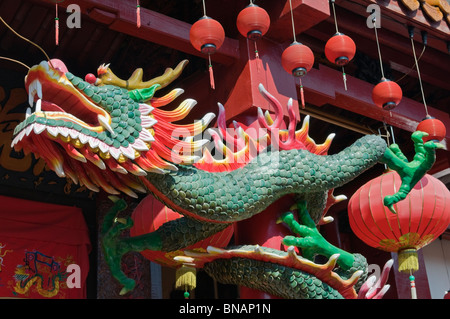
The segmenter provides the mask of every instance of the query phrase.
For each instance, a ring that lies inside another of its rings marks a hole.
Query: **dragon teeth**
[[[33,129],[33,127],[32,126],[28,126],[25,131],[25,133],[28,137],[29,136]]]
[[[30,106],[33,107],[34,107],[34,95],[36,94],[35,91],[31,91],[29,87],[29,92],[28,101]]]
[[[46,128],[46,126],[41,124],[36,123],[33,125],[33,129],[34,133],[38,135],[42,133]]]
[[[59,127],[58,129],[58,133],[64,137],[68,137],[69,133],[69,129],[64,127]]]
[[[105,116],[101,115],[98,115],[98,120],[101,126],[111,133],[111,134],[114,138],[116,135],[116,134],[110,125],[109,121],[108,120]]]
[[[28,101],[30,106],[33,107],[34,107],[34,97],[37,95],[39,99],[43,99],[42,85],[39,80],[34,80],[28,87]]]
[[[91,137],[89,139],[89,144],[91,148],[97,148],[99,145],[100,141],[98,139]]]
[[[119,149],[112,147],[108,149],[110,150],[109,151],[111,155],[112,156],[117,160],[121,154],[120,149]]]
[[[106,153],[109,151],[110,147],[111,146],[109,146],[105,143],[100,141],[98,146],[101,152]]]
[[[131,159],[135,159],[135,153],[133,148],[131,147],[130,146],[125,148],[126,147],[121,146],[120,149],[121,152],[127,157]]]
[[[78,136],[78,138],[82,144],[84,144],[88,143],[89,139],[89,136],[88,136],[84,134],[80,133]]]
[[[77,139],[79,135],[79,132],[75,130],[70,130],[69,132],[69,136],[73,139]]]
[[[53,127],[49,126],[48,128],[47,126],[47,132],[51,135],[56,138],[58,135],[58,129],[57,127]]]
[[[39,99],[38,100],[36,103],[35,108],[35,112],[41,112],[41,107],[42,101],[43,100]]]
[[[25,118],[28,118],[32,113],[32,111],[30,107],[29,107],[26,109]]]

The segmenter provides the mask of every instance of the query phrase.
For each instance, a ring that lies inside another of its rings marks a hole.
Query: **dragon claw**
[[[443,145],[432,140],[428,141],[424,143],[422,138],[429,135],[428,133],[420,131],[416,131],[412,133],[411,138],[414,143],[415,153],[413,160],[409,162],[406,157],[401,151],[397,144],[393,144],[386,148],[382,161],[398,173],[402,181],[402,183],[396,194],[386,196],[383,201],[385,206],[388,207],[391,212],[396,213],[393,205],[406,198],[406,197],[413,188],[434,164],[436,158],[435,154],[435,150],[443,147]]]
[[[302,249],[302,255],[308,259],[313,260],[315,255],[322,255],[328,257],[337,254],[341,254],[338,262],[342,268],[350,268],[353,263],[354,259],[353,255],[338,248],[328,243],[318,230],[307,209],[307,205],[306,201],[300,201],[290,208],[296,207],[299,215],[299,222],[294,218],[294,214],[291,211],[283,213],[279,220],[280,221],[286,223],[287,227],[295,234],[299,236],[298,237],[290,235],[284,237],[283,244],[287,246],[295,246]]]

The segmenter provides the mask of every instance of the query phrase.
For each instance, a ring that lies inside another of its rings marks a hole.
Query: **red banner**
[[[15,198],[0,196],[0,297],[7,298],[53,298],[57,299],[80,298],[86,298],[86,279],[89,269],[89,262],[88,255],[91,249],[88,231],[81,209],[74,207],[50,204]]]

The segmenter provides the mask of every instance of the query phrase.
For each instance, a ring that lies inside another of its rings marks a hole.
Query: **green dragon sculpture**
[[[138,68],[127,81],[117,78],[108,66],[101,66],[95,81],[86,81],[70,73],[61,60],[42,61],[28,71],[25,82],[31,108],[27,112],[25,120],[16,127],[12,145],[18,151],[31,152],[45,160],[49,168],[61,177],[66,177],[94,191],[102,190],[116,196],[114,206],[105,218],[102,230],[105,257],[113,275],[123,286],[122,295],[133,289],[136,283],[121,271],[121,258],[126,252],[148,250],[170,252],[183,251],[174,259],[182,265],[201,267],[219,281],[247,286],[286,298],[380,298],[387,289],[385,285],[392,262],[388,262],[376,289],[372,277],[367,279],[367,262],[362,255],[345,252],[331,245],[321,235],[315,226],[326,220],[325,213],[329,206],[338,199],[332,195],[332,190],[347,183],[377,163],[385,163],[400,173],[404,182],[398,194],[386,200],[390,207],[411,190],[419,176],[424,174],[434,163],[434,150],[441,145],[432,141],[423,143],[421,137],[427,133],[415,132],[413,136],[418,156],[424,160],[411,166],[395,145],[388,147],[383,139],[377,136],[364,136],[338,154],[327,155],[332,136],[318,146],[308,135],[308,122],[306,117],[301,130],[295,130],[298,120],[294,114],[292,103],[288,104],[289,124],[287,129],[280,129],[284,121],[280,103],[260,85],[260,91],[275,109],[276,117],[258,110],[258,120],[266,134],[253,136],[238,123],[234,123],[238,137],[227,132],[223,106],[219,105],[217,129],[208,129],[211,138],[200,138],[215,115],[210,113],[193,124],[178,125],[173,123],[184,119],[196,102],[188,98],[172,111],[164,108],[182,93],[179,88],[159,98],[154,94],[179,76],[188,61],[183,61],[174,69],[167,69],[163,75],[146,82],[142,82],[142,70]],[[274,222],[283,222],[295,235],[284,238],[283,243],[289,247],[285,252],[258,246],[231,247],[227,249],[209,247],[203,251],[182,250],[187,247],[225,229],[232,224],[254,216],[285,195],[293,195],[297,203],[290,211],[274,217]],[[171,209],[186,216],[164,224],[154,232],[134,237],[121,237],[122,231],[131,227],[134,221],[116,217],[125,207],[124,200],[116,198],[122,193],[136,198],[136,192],[152,194]],[[327,264],[318,264],[313,261],[316,254],[328,258]],[[214,150],[207,149],[212,138]],[[238,148],[235,152],[225,140]]]

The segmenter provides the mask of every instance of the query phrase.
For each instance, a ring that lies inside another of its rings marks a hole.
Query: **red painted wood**
[[[388,25],[391,21],[383,19],[381,28],[377,31],[383,59],[394,70],[404,73],[410,72],[414,62],[411,44],[406,26],[395,24],[397,28],[401,27],[402,29],[392,32]],[[420,60],[420,68],[421,76],[423,81],[440,87],[446,89],[450,89],[450,83],[441,75],[450,72],[450,63],[444,63],[449,59],[445,41],[439,40],[436,45],[432,45],[437,41],[429,35],[427,48]],[[362,16],[341,9],[338,13],[339,25],[339,31],[349,35],[355,42],[357,49],[375,60],[378,60],[378,55],[374,30],[366,27],[366,15]],[[327,41],[335,30],[333,18],[329,19],[317,26],[304,32],[316,40]],[[414,40],[415,44],[416,54],[419,55],[423,48],[422,39],[420,35],[420,29],[416,29]],[[317,48],[313,48],[313,51],[318,52],[322,49],[321,43]],[[414,69],[409,75],[417,77],[417,73]],[[442,63],[435,63],[438,61],[442,61]]]
[[[415,26],[430,33],[430,34],[442,39],[448,39],[450,32],[450,28],[445,21],[445,18],[441,21],[437,23],[432,21],[425,16],[421,9],[413,12],[409,12],[397,1],[358,0],[350,1],[342,0],[337,0],[336,3],[338,6],[343,7],[367,17],[369,14],[365,12],[366,7],[371,4],[378,4],[382,9],[382,14],[391,18],[392,23],[389,23],[389,19],[384,19],[387,23],[381,27],[388,27],[394,32],[402,32],[402,29],[405,24]]]
[[[369,83],[347,75],[347,84],[348,90],[346,91],[342,84],[342,75],[341,71],[329,68],[323,65],[319,65],[319,69],[312,69],[309,73],[303,80],[303,84],[308,102],[314,105],[319,106],[329,103],[336,106],[380,121],[405,130],[411,132],[415,131],[419,123],[426,116],[424,105],[416,101],[406,98],[402,98],[402,100],[394,110],[388,111],[380,109],[374,104],[371,98],[371,93],[374,86]],[[450,127],[450,114],[428,106],[429,114],[442,121],[446,127]],[[450,145],[450,134],[448,131],[445,140],[448,145]]]
[[[255,117],[257,113],[256,107],[260,107],[264,110],[273,111],[267,100],[260,94],[258,86],[261,84],[273,95],[278,99],[283,107],[287,105],[289,98],[293,98],[294,108],[298,114],[298,107],[296,81],[294,77],[286,72],[282,67],[281,62],[281,57],[284,47],[273,43],[262,38],[257,41],[259,55],[259,59],[255,58],[254,49],[254,43],[250,40],[241,38],[240,46],[241,48],[241,58],[240,62],[227,69],[226,74],[217,80],[216,90],[224,90],[222,102],[226,109],[226,115],[227,119],[233,118],[250,110]],[[284,114],[287,116],[287,107]]]
[[[81,11],[100,23],[108,23],[108,27],[113,30],[130,35],[158,44],[197,56],[205,56],[199,52],[190,44],[189,33],[192,24],[187,23],[141,7],[141,26],[138,30],[136,26],[136,2],[132,0],[111,1],[91,0],[81,0],[76,4],[80,5]],[[225,38],[223,45],[211,58],[214,61],[229,65],[235,61],[238,57],[238,41],[230,38]],[[66,7],[71,3],[65,2],[61,2],[60,7]]]
[[[292,6],[295,23],[294,22],[296,34],[299,34],[325,20],[330,16],[329,0],[292,0]],[[272,24],[266,36],[277,43],[292,42],[292,29],[291,16],[289,0],[284,1],[270,1],[265,7],[269,14],[272,22]]]

